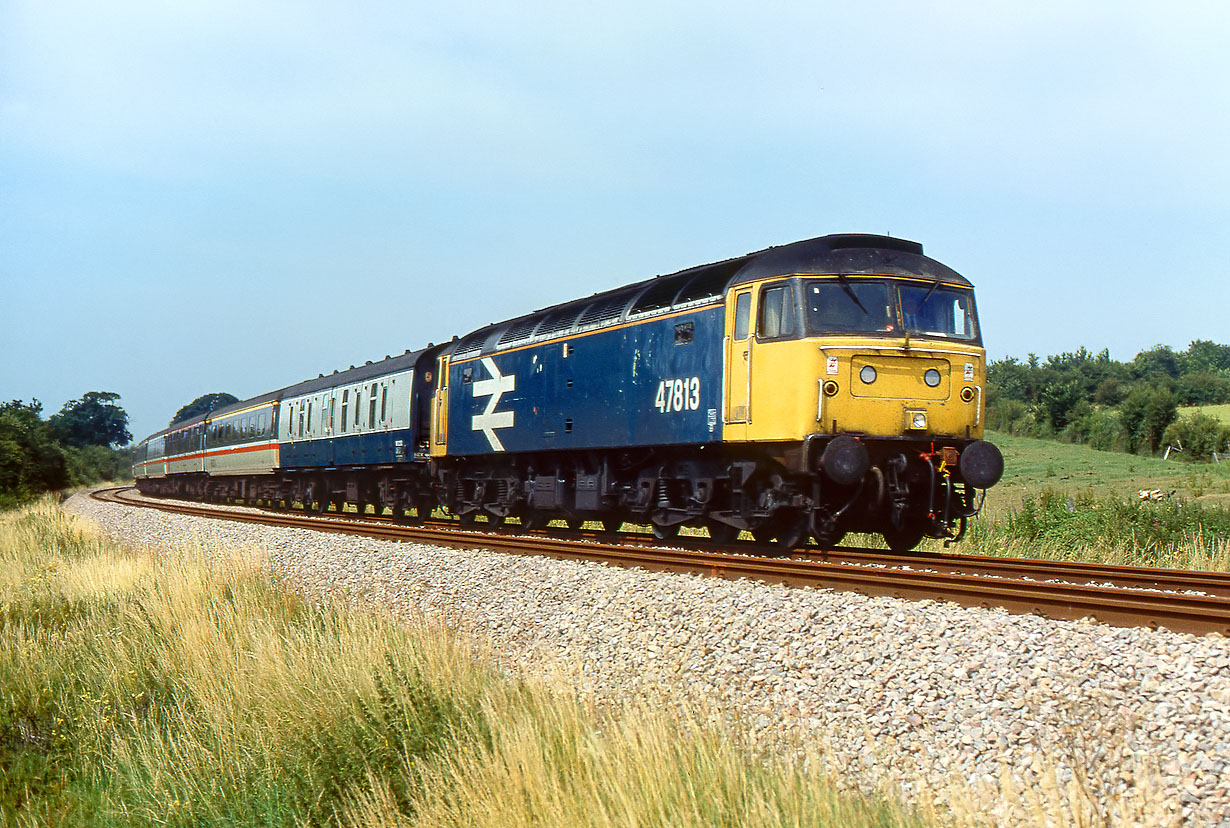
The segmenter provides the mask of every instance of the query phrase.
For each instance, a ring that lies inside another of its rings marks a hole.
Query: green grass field
[[[989,516],[998,516],[1017,506],[1027,497],[1036,497],[1048,489],[1066,495],[1080,495],[1136,497],[1141,489],[1172,491],[1179,497],[1193,499],[1210,505],[1221,504],[1230,505],[1230,463],[1198,464],[1179,459],[1165,460],[1122,453],[1098,451],[1087,446],[988,432],[987,438],[1002,449],[1005,460],[1005,473],[1002,482],[988,492],[987,507]]]
[[[1193,569],[1230,570],[1230,463],[1204,464],[1100,451],[1084,446],[989,432],[986,437],[1000,447],[1006,460],[1003,480],[989,491],[982,514],[972,522],[971,531],[957,552]],[[1165,494],[1161,502],[1146,502],[1139,497],[1140,490],[1159,490]],[[925,550],[942,551],[941,541],[924,541]]]
[[[1220,404],[1218,405],[1212,405],[1198,406],[1187,408],[1180,408],[1179,413],[1180,417],[1195,413],[1201,413],[1218,420],[1223,423],[1230,424],[1230,404]]]

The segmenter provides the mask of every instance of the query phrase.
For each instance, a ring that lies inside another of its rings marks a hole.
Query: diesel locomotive
[[[321,510],[351,504],[415,521],[442,507],[463,522],[516,523],[527,529],[558,519],[573,527],[590,520],[613,530],[625,521],[651,525],[657,538],[671,538],[684,526],[704,527],[715,543],[728,542],[743,530],[788,550],[809,538],[829,546],[851,531],[882,534],[891,549],[911,549],[924,537],[958,540],[1003,470],[1002,454],[984,436],[986,362],[971,283],[908,240],[873,235],[829,235],[660,276],[480,328],[448,342],[283,388],[180,423],[138,444],[133,473],[142,492],[200,499],[238,499]]]

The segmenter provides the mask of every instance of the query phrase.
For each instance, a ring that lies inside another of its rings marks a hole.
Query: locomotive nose
[[[994,444],[982,440],[978,440],[965,447],[960,456],[959,469],[965,482],[974,488],[985,489],[994,485],[1001,479],[1004,468],[1004,460],[1001,452]]]

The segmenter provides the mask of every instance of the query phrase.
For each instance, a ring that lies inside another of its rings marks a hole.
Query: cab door
[[[446,354],[439,357],[438,370],[438,384],[435,396],[434,409],[432,419],[430,456],[435,457],[447,455],[447,420],[448,414],[449,358]]]
[[[726,384],[724,403],[725,433],[728,439],[746,439],[747,424],[751,422],[751,400],[750,396],[753,342],[751,321],[754,317],[754,293],[752,287],[730,292],[727,298],[725,350]]]

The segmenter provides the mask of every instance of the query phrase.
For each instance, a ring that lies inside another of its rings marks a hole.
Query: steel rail
[[[1230,581],[1227,574],[1158,570],[1155,578],[1147,568],[1083,564],[1063,565],[1061,570],[1095,574],[1102,583],[1114,582],[1113,574],[1122,570],[1127,581],[1152,587],[1091,585],[1054,580],[1054,562],[949,555],[904,557],[868,550],[831,550],[814,557],[771,557],[635,543],[603,543],[596,540],[441,528],[390,523],[341,514],[324,519],[299,514],[252,512],[119,497],[120,488],[93,493],[97,499],[177,513],[460,548],[483,548],[513,553],[598,562],[645,569],[692,573],[731,579],[746,578],[798,587],[828,588],[912,600],[937,600],[967,606],[998,607],[1011,612],[1071,620],[1089,617],[1113,626],[1166,628],[1177,632],[1230,634],[1230,600],[1224,595],[1197,595],[1159,590],[1158,584],[1183,575],[1213,583]],[[992,574],[969,574],[986,565],[1006,563]],[[910,568],[884,565],[887,560],[907,560]]]

